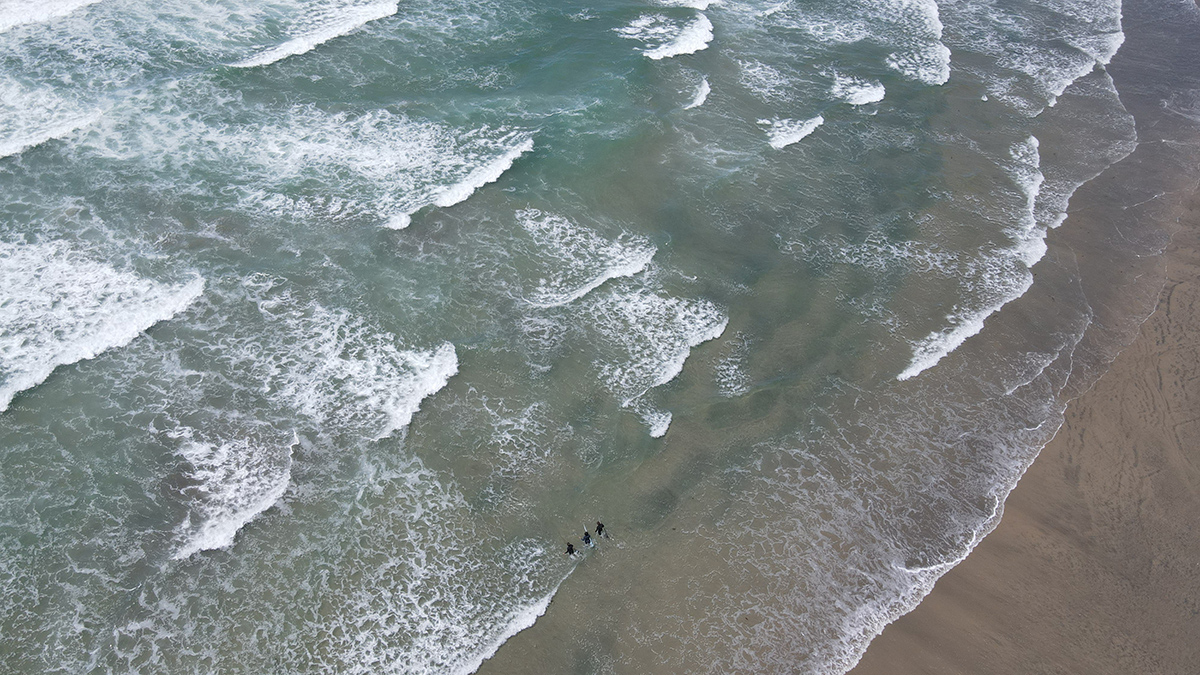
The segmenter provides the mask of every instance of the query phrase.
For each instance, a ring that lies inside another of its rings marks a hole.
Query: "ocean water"
[[[885,623],[907,610],[998,521],[1004,496],[1058,426],[1065,401],[1092,381],[1153,304],[1163,229],[1150,226],[1161,181],[1107,194],[1116,205],[1067,217],[1082,186],[1141,150],[1137,118],[1109,72],[1129,22],[1120,1],[855,0],[373,1],[18,0],[0,3],[0,632],[6,673],[845,672]],[[1196,89],[1174,87],[1159,109],[1179,124],[1198,123]],[[1162,2],[1160,24],[1194,21],[1192,5]],[[613,536],[585,549],[578,537],[599,518]]]

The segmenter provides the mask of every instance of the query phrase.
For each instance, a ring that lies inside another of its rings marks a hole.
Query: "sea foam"
[[[660,438],[666,435],[674,416],[671,412],[662,410],[651,404],[643,398],[637,400],[630,406],[639,416],[647,428],[650,438]]]
[[[7,409],[15,394],[42,383],[56,367],[95,357],[106,350],[124,346],[154,324],[172,318],[189,307],[203,293],[204,281],[198,277],[184,284],[172,285],[152,281],[95,261],[61,243],[33,244],[0,243],[0,277],[6,281],[0,292],[0,400],[0,412]]]
[[[268,340],[256,346],[256,366],[268,392],[318,426],[369,439],[379,440],[407,427],[425,399],[443,388],[458,371],[457,353],[452,343],[445,342],[431,349],[406,349],[398,345],[396,338],[348,310],[330,309],[316,303],[299,304],[287,291],[267,296],[271,292],[255,288],[264,318],[271,327]]]
[[[714,37],[712,24],[706,15],[700,14],[692,22],[683,28],[673,40],[660,46],[646,51],[644,55],[653,60],[658,60],[686,54],[691,54],[706,49]]]
[[[823,116],[818,116],[806,120],[780,119],[770,120],[762,119],[757,122],[767,128],[768,141],[772,148],[780,149],[796,143],[810,135],[818,127],[825,122]]]
[[[398,8],[398,2],[382,2],[354,7],[342,8],[340,12],[315,19],[310,30],[275,47],[267,49],[249,58],[229,65],[239,68],[250,68],[271,64],[288,57],[305,53],[334,38],[346,35],[368,23],[394,14]]]
[[[561,585],[570,575],[570,571],[546,595],[529,605],[517,608],[507,617],[501,620],[503,626],[499,634],[481,650],[454,667],[450,672],[456,675],[470,675],[478,670],[484,662],[494,656],[501,646],[511,638],[522,631],[533,626],[536,622],[546,611]]]
[[[465,129],[425,119],[419,119],[381,109],[357,114],[330,112],[311,105],[269,107],[249,105],[211,85],[199,82],[195,87],[172,86],[117,107],[83,132],[76,152],[87,159],[101,158],[166,189],[186,189],[193,197],[218,201],[260,217],[369,222],[399,229],[410,224],[412,214],[427,206],[456,204],[499,176],[533,146],[532,136],[525,131],[484,126]],[[212,105],[203,99],[221,101],[209,115],[190,114],[192,107]]]
[[[1120,0],[1084,3],[1067,0],[1051,0],[1045,8],[1055,14],[1054,22],[1028,20],[1020,10],[990,3],[967,3],[947,7],[947,11],[954,11],[954,22],[967,28],[958,34],[972,36],[963,47],[990,56],[999,65],[1028,77],[1034,85],[1033,90],[1004,73],[985,81],[989,94],[1032,116],[1036,115],[1047,106],[1053,106],[1069,85],[1090,73],[1098,66],[1107,65],[1125,39],[1121,24],[1122,10]],[[1007,31],[1002,37],[990,28],[996,25],[1005,25]],[[977,39],[984,34],[988,39]]]
[[[1022,296],[1034,284],[1031,269],[1044,255],[1047,249],[1045,241],[1046,227],[1037,222],[1036,213],[1037,200],[1044,177],[1040,169],[1039,143],[1036,137],[1030,136],[1025,140],[1014,144],[1003,167],[1019,190],[1023,202],[1014,227],[1010,228],[1008,233],[1013,242],[1012,247],[989,254],[999,260],[993,262],[992,267],[1009,270],[1008,275],[983,281],[986,298],[980,307],[957,310],[946,316],[947,327],[933,332],[915,343],[911,363],[897,376],[897,380],[907,380],[932,367],[963,344],[966,340],[982,331],[986,319],[1010,302]]]
[[[656,435],[665,434],[670,415],[644,406],[640,399],[651,389],[665,384],[678,376],[693,348],[721,336],[728,323],[727,317],[712,303],[702,300],[688,300],[664,295],[644,289],[621,288],[597,298],[587,308],[588,320],[602,339],[601,354],[596,363],[601,379],[607,388],[618,396],[623,407],[635,407]]]
[[[778,69],[761,61],[751,60],[739,60],[739,82],[759,98],[767,102],[775,102],[785,99],[792,88],[788,78]]]
[[[1012,161],[1006,166],[1007,172],[1024,197],[1023,209],[1018,226],[1012,234],[1017,241],[1016,251],[1024,264],[1030,268],[1043,257],[1047,249],[1045,241],[1045,228],[1040,228],[1037,217],[1037,203],[1045,177],[1040,168],[1039,140],[1031,135],[1025,141],[1014,144],[1010,151]]]
[[[667,7],[685,7],[701,11],[707,10],[711,5],[720,3],[720,0],[658,0],[658,4]]]
[[[724,354],[714,369],[714,374],[718,393],[723,396],[729,398],[740,396],[750,391],[751,381],[746,371],[746,363],[749,358],[752,343],[745,334],[738,332],[726,345]]]
[[[698,13],[691,21],[682,25],[662,14],[650,14],[642,16],[622,28],[615,29],[617,33],[623,37],[643,42],[646,46],[642,51],[645,56],[653,60],[659,60],[676,56],[690,54],[706,49],[714,37],[712,23],[704,13]]]
[[[187,439],[178,452],[190,467],[188,476],[196,484],[184,491],[193,497],[192,512],[178,530],[182,543],[172,557],[178,560],[185,559],[200,551],[226,548],[232,545],[239,530],[260,514],[275,504],[285,493],[289,484],[293,453],[289,447],[281,460],[262,450],[245,438],[216,444],[190,440],[191,430],[186,430]],[[193,523],[193,516],[200,522]]]
[[[711,88],[707,76],[701,80],[692,99],[683,109],[687,110],[699,107],[705,103],[711,91]]]
[[[887,0],[884,11],[889,14],[894,13],[897,25],[893,34],[896,40],[903,44],[903,48],[893,52],[884,60],[887,65],[906,77],[930,85],[941,85],[946,83],[950,76],[951,51],[942,41],[944,28],[940,18],[938,6],[934,0]]]
[[[514,146],[502,151],[499,156],[489,159],[485,159],[483,164],[475,167],[464,177],[453,184],[432,188],[430,196],[414,199],[406,211],[395,213],[388,218],[383,225],[390,229],[404,229],[411,224],[412,215],[421,209],[431,205],[445,208],[464,202],[479,189],[498,180],[505,172],[509,170],[518,158],[533,149],[534,145],[532,137],[519,137]]]
[[[885,86],[877,81],[863,79],[834,72],[835,81],[831,88],[831,95],[844,100],[851,105],[863,105],[882,101],[886,94]]]
[[[643,237],[625,234],[614,240],[610,240],[561,216],[544,213],[532,208],[517,213],[521,226],[532,236],[537,248],[532,254],[540,263],[540,275],[534,289],[526,293],[526,302],[533,306],[546,308],[565,305],[585,296],[611,279],[632,276],[644,270],[658,250]]]
[[[0,82],[0,157],[14,155],[51,140],[62,138],[77,130],[95,123],[104,113],[102,109],[69,100],[46,88],[31,89],[5,77]]]
[[[17,26],[36,23],[44,23],[69,14],[100,1],[101,0],[8,0],[0,5],[0,34]]]
[[[986,318],[1001,309],[1012,297],[963,314],[948,314],[946,319],[951,325],[944,329],[933,332],[913,345],[913,356],[908,366],[897,376],[897,380],[907,380],[936,365],[939,361],[959,347],[969,338],[977,334],[983,329]],[[1019,287],[1016,297],[1024,293],[1032,284],[1032,278],[1029,282]]]
[[[532,150],[534,146],[533,139],[526,137],[515,146],[485,165],[476,168],[461,181],[442,190],[431,202],[435,205],[441,207],[449,207],[466,200],[478,189],[499,179],[502,174],[510,168],[521,155]]]

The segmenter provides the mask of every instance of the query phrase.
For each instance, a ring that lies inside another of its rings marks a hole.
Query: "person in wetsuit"
[[[585,545],[592,546],[592,541],[590,533],[586,529],[581,538],[581,539]]]
[[[608,536],[604,534],[604,524],[598,520],[596,523],[596,537],[604,536]]]
[[[568,542],[567,544],[566,555],[571,556],[575,555],[575,550],[572,543]]]

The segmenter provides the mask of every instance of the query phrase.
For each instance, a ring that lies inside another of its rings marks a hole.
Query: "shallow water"
[[[1058,424],[1064,399],[1089,381],[1156,292],[1155,276],[1132,266],[1129,284],[1098,281],[1092,259],[1149,259],[1163,244],[1161,229],[1131,228],[1090,240],[1094,257],[1057,235],[1075,190],[1138,148],[1135,122],[1105,69],[1124,40],[1120,3],[750,2],[399,2],[139,3],[103,1],[0,6],[0,399],[0,622],[13,672],[415,672],[742,672],[843,672],[886,621],[908,608],[996,522],[1004,495]],[[613,535],[569,559],[562,549],[599,518]],[[1098,321],[1111,337],[1080,343]]]

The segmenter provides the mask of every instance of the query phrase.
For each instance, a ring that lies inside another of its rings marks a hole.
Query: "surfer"
[[[604,532],[604,525],[601,521],[596,521],[596,536],[598,537],[603,536],[608,537]]]
[[[592,541],[590,533],[586,529],[581,538],[581,539],[586,546],[592,546]]]
[[[566,555],[570,556],[574,556],[575,552],[574,547],[572,543],[568,542],[567,544]]]

